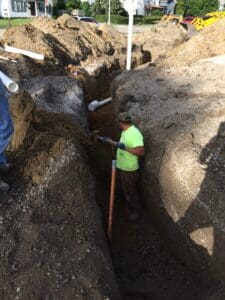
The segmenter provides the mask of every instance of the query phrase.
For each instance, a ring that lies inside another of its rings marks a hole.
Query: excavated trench
[[[206,285],[197,273],[190,270],[176,257],[170,252],[169,247],[162,239],[153,226],[143,200],[143,217],[137,223],[131,223],[127,222],[124,200],[117,181],[112,240],[109,246],[111,251],[112,259],[120,291],[123,299],[133,299],[137,300],[148,299],[160,300],[165,298],[173,300],[188,299],[197,300],[204,299],[203,292],[206,288]],[[107,221],[109,197],[111,169],[111,161],[115,155],[110,146],[103,144],[98,144],[89,152],[90,161],[90,165],[95,176],[97,184],[96,195],[97,203],[101,207],[103,218],[103,223],[106,231],[107,225]],[[119,133],[115,119],[113,104],[111,104],[89,114],[90,130],[99,129],[102,136],[109,136],[118,140]],[[144,194],[141,198],[144,199]]]
[[[146,299],[159,300],[167,298],[169,300],[178,300],[182,299],[193,300],[205,300],[206,283],[202,279],[198,273],[192,271],[177,258],[170,250],[169,246],[156,230],[151,219],[144,202],[145,195],[142,195],[144,212],[141,220],[135,223],[130,223],[127,221],[124,201],[117,182],[116,189],[116,193],[112,240],[108,245],[110,249],[113,264],[120,292],[123,300],[139,300]],[[102,220],[106,233],[107,223],[111,170],[111,162],[115,155],[110,146],[103,144],[97,144],[88,148],[89,153],[89,165],[95,178],[96,184],[95,197],[98,204],[102,211]],[[101,135],[111,137],[116,140],[118,140],[120,133],[117,126],[113,103],[108,105],[88,114],[90,130],[99,130]],[[33,220],[36,226],[45,222],[48,218],[50,212],[46,212],[42,218],[41,208],[38,208],[38,212],[34,212]],[[71,177],[71,186],[68,187],[68,200],[62,199],[63,205],[68,202],[69,206],[68,210],[74,210],[74,203],[70,204],[71,198],[70,192],[74,189],[74,183]],[[70,135],[74,128],[63,122],[63,126],[56,129],[58,135],[67,133],[69,130]],[[73,168],[79,162],[73,159],[71,164],[69,161],[68,179],[74,171],[74,178],[78,178],[76,169]],[[53,186],[53,192],[47,192],[47,198],[51,205],[55,208],[54,202],[58,195]],[[72,217],[68,229],[75,228],[74,224],[78,218],[83,219],[83,211],[77,211],[74,220]],[[106,81],[97,83],[104,91],[109,90],[110,79]],[[44,124],[35,125],[35,121],[33,120],[35,127],[32,129],[41,133],[41,128]],[[40,145],[46,152],[46,145],[51,141],[44,139]],[[64,179],[60,173],[59,184],[57,180],[57,186],[64,186]],[[54,130],[54,123],[52,119],[52,124],[48,122],[48,130]],[[62,262],[63,277],[67,281],[65,267]],[[40,163],[37,159],[34,165],[31,169],[36,169]],[[46,239],[47,241],[51,235],[51,226]],[[81,183],[77,181],[77,190],[79,190]],[[55,149],[61,149],[62,145],[60,143]],[[65,215],[65,219],[69,218],[66,210]],[[45,153],[46,159],[49,157],[49,153]],[[24,157],[19,160],[24,164]],[[87,207],[93,210],[88,202]],[[102,98],[110,95],[102,94]],[[87,169],[86,166],[82,166],[82,170]],[[91,260],[95,264],[95,256]],[[65,133],[61,132],[63,127],[65,129]],[[85,176],[87,183],[89,177]],[[51,136],[50,131],[46,136]],[[75,255],[72,251],[71,258]],[[40,157],[40,161],[43,161],[43,157]],[[38,267],[41,262],[37,261]],[[30,151],[28,145],[26,150]],[[57,240],[52,242],[53,246]],[[92,195],[92,188],[89,193]],[[97,242],[104,244],[104,241]],[[81,205],[77,203],[77,208]],[[72,231],[72,235],[77,234]],[[174,241],[174,243],[179,243],[179,241]],[[84,265],[89,265],[86,261]],[[76,135],[80,136],[79,131]],[[59,193],[64,194],[63,190]],[[45,210],[46,202],[43,208]],[[69,293],[67,298],[70,299]],[[35,180],[39,180],[38,176]],[[76,255],[80,249],[76,251]],[[71,277],[75,276],[71,273]],[[55,286],[55,282],[51,285]]]
[[[24,291],[28,294],[20,294],[20,299],[48,299],[60,297],[62,299],[79,299],[73,296],[79,294],[80,299],[102,299],[101,295],[111,295],[103,289],[110,289],[112,300],[117,299],[113,273],[109,272],[108,261],[100,258],[103,252],[107,256],[108,252],[102,235],[100,222],[96,223],[96,219],[100,219],[97,208],[95,212],[94,190],[96,200],[102,211],[102,220],[106,234],[111,170],[111,161],[115,154],[109,145],[98,144],[93,146],[85,144],[87,136],[83,136],[83,128],[79,121],[86,119],[83,107],[83,96],[77,91],[83,88],[87,103],[96,98],[100,99],[109,96],[110,82],[124,63],[124,57],[121,62],[119,59],[103,66],[93,76],[80,72],[80,76],[75,76],[77,88],[70,98],[75,102],[73,95],[78,95],[82,108],[77,114],[78,122],[72,123],[59,114],[58,123],[53,114],[44,112],[38,114],[28,113],[31,117],[24,131],[24,144],[13,159],[18,169],[12,177],[20,184],[20,169],[32,187],[33,183],[40,184],[50,157],[53,165],[46,182],[37,189],[33,188],[25,196],[15,189],[10,196],[10,201],[3,206],[3,217],[1,215],[0,226],[4,216],[6,222],[1,229],[5,235],[1,245],[4,269],[1,282],[9,284],[5,287],[0,287],[0,299],[11,299],[8,294],[15,295]],[[149,215],[154,216],[154,204],[150,215],[146,203],[159,198],[158,192],[152,193],[154,199],[146,199],[146,195],[142,194],[143,216],[137,223],[127,222],[124,201],[117,181],[112,241],[108,243],[116,276],[122,299],[150,299],[158,300],[165,299],[220,300],[209,295],[210,287],[200,273],[192,270],[174,255],[168,242],[157,232],[161,225]],[[66,87],[55,89],[53,84],[59,87],[61,78],[44,78],[37,80],[37,75],[43,76],[43,70],[35,67],[31,77],[36,76],[24,85],[25,90],[36,87],[38,91],[43,87],[42,104],[49,101],[49,107],[55,106],[59,99],[66,102],[63,96],[56,98],[56,94],[65,95]],[[113,103],[88,114],[90,130],[100,130],[100,134],[118,140],[120,134],[116,124]],[[9,74],[18,79],[23,77],[15,67]],[[136,65],[147,62],[149,57],[143,59],[137,54]],[[52,77],[59,72],[54,63],[54,68],[49,70]],[[31,265],[34,270],[29,271],[33,282],[27,280],[27,271]],[[96,183],[96,189],[89,173],[90,166]],[[35,89],[31,100],[40,100]],[[31,74],[28,61],[24,73]],[[58,160],[61,164],[58,171],[54,165]],[[83,67],[92,67],[91,60]],[[88,155],[89,166],[87,165],[86,148],[88,148]],[[27,211],[31,211],[31,221],[27,216]],[[181,242],[175,239],[175,247]],[[146,182],[146,178],[141,178],[141,182]],[[80,270],[75,275],[73,270]],[[22,131],[20,125],[17,131]],[[75,84],[68,82],[69,86]],[[41,278],[41,282],[35,276]],[[72,41],[72,45],[77,45]],[[8,63],[4,67],[8,68]]]

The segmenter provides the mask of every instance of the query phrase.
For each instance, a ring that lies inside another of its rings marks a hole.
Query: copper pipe
[[[112,236],[112,232],[113,214],[114,207],[115,191],[116,173],[116,160],[113,160],[112,163],[112,167],[111,182],[110,199],[109,208],[108,225],[108,238],[110,241]]]

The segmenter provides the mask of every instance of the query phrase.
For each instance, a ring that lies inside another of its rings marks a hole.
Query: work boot
[[[10,187],[8,184],[1,179],[0,180],[0,192],[5,192],[9,191]]]
[[[3,163],[5,164],[1,164],[0,167],[0,173],[4,175],[7,175],[12,167],[12,164],[8,163]]]

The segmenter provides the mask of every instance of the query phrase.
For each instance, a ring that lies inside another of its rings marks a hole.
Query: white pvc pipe
[[[129,17],[128,32],[127,49],[127,60],[126,69],[129,70],[131,69],[131,63],[132,47],[132,40],[133,24],[133,0],[131,0],[130,4],[129,13]]]
[[[112,101],[112,98],[110,97],[101,101],[95,100],[91,102],[88,106],[88,110],[91,111],[95,111],[97,108],[102,106]]]
[[[10,92],[14,93],[17,92],[19,88],[18,84],[11,79],[2,72],[0,70],[0,78],[2,81],[2,82]]]
[[[17,48],[11,46],[7,46],[6,44],[5,49],[8,53],[9,52],[21,54],[38,60],[44,60],[44,55],[40,54],[30,51]]]

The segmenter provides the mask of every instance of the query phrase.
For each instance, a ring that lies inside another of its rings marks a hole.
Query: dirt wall
[[[223,81],[224,65],[208,60],[191,66],[178,68],[161,68],[147,67],[124,74],[114,80],[114,93],[113,98],[118,111],[129,111],[144,133],[146,152],[142,170],[142,180],[144,197],[149,207],[150,214],[156,225],[166,238],[167,242],[189,267],[195,268],[199,272],[210,273],[219,278],[224,278],[224,253],[223,249],[225,245],[224,226],[224,187],[222,183],[224,175],[224,161],[222,153],[224,148],[223,134],[224,122],[224,86]]]
[[[76,120],[67,119],[65,115],[41,111],[37,110],[28,92],[23,92],[13,98],[12,106],[15,128],[21,127],[17,134],[18,144],[12,148],[8,154],[14,166],[12,172],[4,179],[10,182],[12,188],[8,195],[1,195],[0,229],[1,233],[0,245],[1,251],[1,270],[0,299],[120,299],[101,223],[101,216],[95,201],[95,184],[89,170],[85,148],[90,141],[84,130]]]

